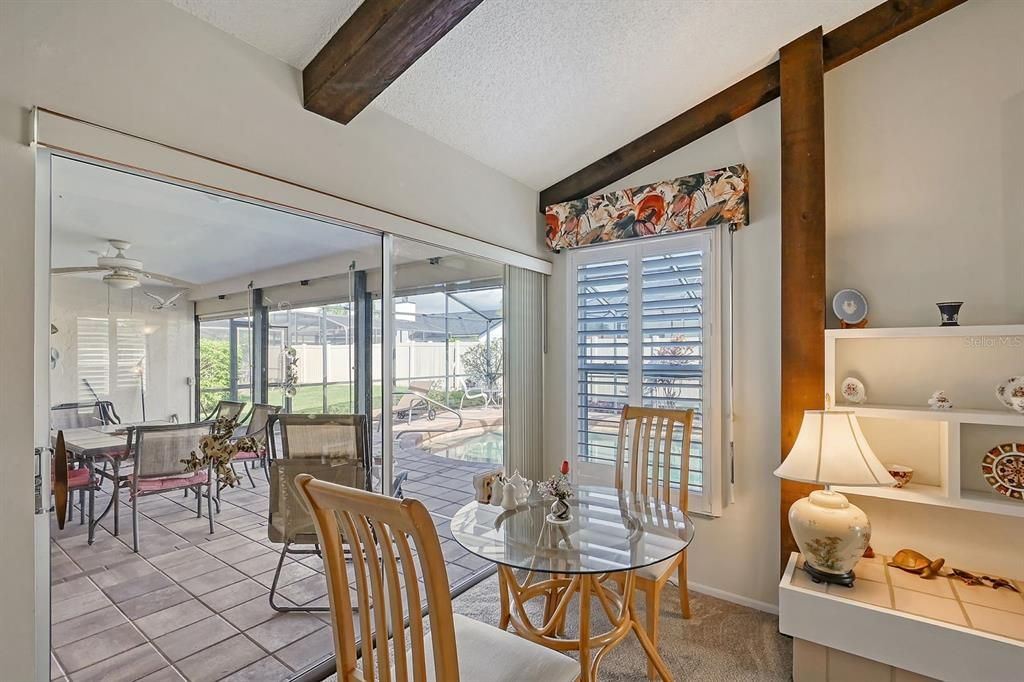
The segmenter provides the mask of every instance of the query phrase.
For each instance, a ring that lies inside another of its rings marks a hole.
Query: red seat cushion
[[[249,451],[238,451],[233,458],[234,461],[242,461],[255,460],[260,459],[260,455],[258,453]]]
[[[68,489],[74,489],[88,487],[90,483],[89,469],[85,468],[80,468],[78,469],[70,469],[68,472]]]
[[[192,487],[206,484],[208,480],[208,470],[202,470],[186,475],[174,475],[161,477],[143,478],[139,479],[137,489],[139,493],[148,493]],[[126,478],[131,486],[134,481],[134,474],[129,474]]]

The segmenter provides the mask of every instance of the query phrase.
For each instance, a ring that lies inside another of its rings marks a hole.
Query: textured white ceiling
[[[166,0],[172,4],[246,42],[264,52],[300,69],[308,63],[361,3],[361,0]]]
[[[486,0],[374,101],[373,106],[537,190],[545,187],[642,134],[773,60],[780,46],[821,24],[826,32],[878,4],[878,0]],[[352,12],[360,0],[281,0],[168,0],[266,52],[301,69]]]
[[[124,239],[132,244],[126,255],[142,261],[146,270],[201,284],[338,255],[338,272],[342,272],[348,260],[343,255],[381,248],[378,236],[273,209],[82,162],[54,157],[52,167],[52,267],[94,266],[97,254],[90,251],[107,251],[107,239]]]

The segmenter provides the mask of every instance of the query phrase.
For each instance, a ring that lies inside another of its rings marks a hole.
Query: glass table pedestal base
[[[579,682],[592,682],[598,680],[598,670],[603,657],[632,631],[636,636],[654,669],[664,682],[671,682],[672,678],[664,662],[640,621],[636,617],[633,597],[635,584],[635,572],[595,574],[570,574],[527,572],[524,580],[520,581],[512,568],[499,564],[498,571],[501,599],[501,628],[507,630],[510,623],[519,636],[557,651],[578,651],[581,670]],[[571,599],[579,594],[579,633],[576,639],[565,637],[565,622]],[[595,600],[611,624],[610,629],[597,633],[592,632],[591,609]],[[544,598],[543,621],[535,625],[527,611],[527,603],[538,598]]]

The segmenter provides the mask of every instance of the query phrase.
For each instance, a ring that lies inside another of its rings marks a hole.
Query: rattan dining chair
[[[323,549],[339,682],[353,682],[367,680],[412,682],[520,682],[528,680],[570,682],[580,676],[580,666],[574,659],[508,632],[453,613],[447,571],[436,529],[427,508],[417,499],[400,500],[319,480],[302,473],[294,482],[310,511]],[[421,590],[425,593],[428,617],[423,617]],[[354,604],[349,587],[353,579],[356,587]],[[350,549],[351,560],[344,557],[344,546]]]
[[[207,506],[210,534],[214,533],[213,508],[213,499],[216,495],[212,464],[205,469],[194,471],[187,470],[183,460],[188,460],[192,452],[200,453],[200,442],[203,437],[211,434],[211,424],[207,422],[135,427],[128,430],[128,451],[134,450],[134,471],[124,478],[123,487],[128,489],[132,505],[133,537],[133,550],[137,553],[139,549],[138,501],[142,496],[183,489],[191,489],[196,493],[198,519],[202,516],[202,488],[206,488]]]
[[[232,459],[232,467],[236,462],[241,463],[253,488],[256,487],[249,466],[252,462],[260,461],[266,478],[269,484],[270,478],[268,466],[269,449],[268,440],[270,417],[279,413],[282,408],[274,405],[258,403],[254,403],[250,411],[247,425],[241,437],[251,439],[257,446],[256,450],[239,450]]]
[[[329,414],[278,414],[270,416],[268,423],[268,437],[272,460],[309,460],[313,465],[329,461],[334,465],[335,475],[344,477],[347,484],[364,490],[371,488],[369,435],[365,416]],[[277,588],[286,555],[322,555],[313,521],[306,508],[292,495],[285,494],[289,481],[282,481],[274,467],[271,474],[268,526],[268,538],[271,542],[283,544],[272,583],[269,598],[271,607],[280,612],[301,611],[329,611],[326,606],[283,606],[276,603]],[[276,428],[280,430],[280,445],[274,436]]]
[[[625,406],[621,415],[616,448],[615,487],[646,495],[663,502],[670,503],[672,490],[671,472],[673,459],[678,460],[681,471],[677,507],[686,513],[688,502],[688,486],[686,482],[694,415],[694,409],[678,410]],[[646,628],[651,641],[657,646],[661,590],[675,572],[678,577],[681,613],[684,619],[691,618],[687,583],[687,559],[685,550],[674,558],[637,570],[635,588],[645,594]],[[649,664],[649,676],[655,676],[653,665]]]

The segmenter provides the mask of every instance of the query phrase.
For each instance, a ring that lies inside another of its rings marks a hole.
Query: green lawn
[[[323,387],[319,385],[298,386],[296,392],[292,399],[292,412],[296,413],[317,414],[323,411]],[[328,413],[345,414],[352,412],[352,384],[327,385]],[[225,389],[221,391],[204,392],[201,400],[202,412],[207,415],[215,406],[218,400],[229,398],[229,391]],[[269,392],[269,402],[276,405],[283,405],[283,394],[280,388],[271,388]],[[374,408],[381,408],[383,397],[382,386],[376,385],[372,388]],[[462,391],[450,391],[448,403],[451,408],[458,409]],[[432,399],[444,403],[444,390],[432,390],[429,395]],[[482,403],[482,399],[466,400],[468,408]],[[240,391],[239,400],[251,400],[249,393]]]

